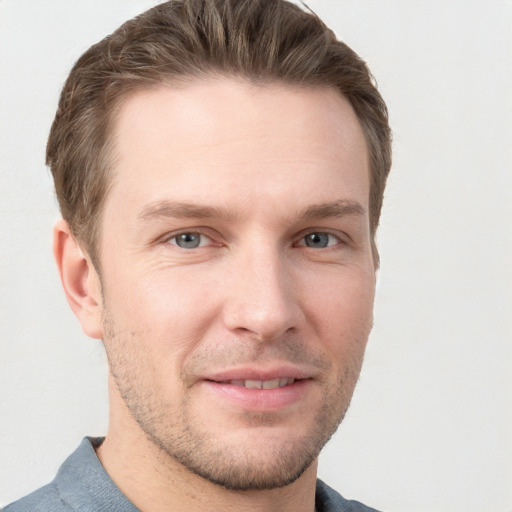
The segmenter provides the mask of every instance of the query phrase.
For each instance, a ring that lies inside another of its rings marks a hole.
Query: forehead
[[[300,199],[307,190],[309,196],[320,195],[319,200],[336,200],[340,197],[366,202],[369,184],[367,151],[364,135],[350,103],[336,90],[322,87],[310,88],[279,84],[255,85],[243,80],[228,78],[212,78],[193,82],[178,88],[165,86],[137,92],[127,99],[119,110],[113,129],[115,161],[114,180],[106,205],[117,198],[141,208],[149,201],[168,199],[210,203],[239,197],[241,207],[253,200],[279,203],[284,197]]]

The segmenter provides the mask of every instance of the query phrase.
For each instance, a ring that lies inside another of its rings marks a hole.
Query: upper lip
[[[201,376],[201,380],[208,380],[217,382],[221,382],[233,380],[252,380],[265,381],[280,378],[286,378],[298,380],[312,378],[312,372],[292,365],[287,364],[273,365],[268,364],[263,367],[252,366],[240,367],[210,372]]]

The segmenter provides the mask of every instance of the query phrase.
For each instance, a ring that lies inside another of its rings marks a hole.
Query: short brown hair
[[[108,191],[111,177],[109,133],[116,110],[129,93],[157,85],[216,74],[240,76],[256,82],[276,82],[309,86],[327,86],[336,88],[349,100],[362,126],[368,146],[370,162],[370,229],[373,240],[379,221],[386,179],[391,165],[391,137],[386,106],[365,63],[345,44],[337,40],[333,32],[313,13],[284,0],[172,0],[161,4],[128,21],[113,33],[88,49],[75,64],[64,86],[48,140],[46,162],[51,168],[61,212],[76,238],[84,244],[97,268],[97,241],[103,203]]]

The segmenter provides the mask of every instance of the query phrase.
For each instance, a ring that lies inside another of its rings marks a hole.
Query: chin
[[[265,443],[253,443],[251,447],[233,445],[215,446],[215,441],[206,448],[206,439],[195,443],[194,450],[182,450],[183,446],[174,445],[170,451],[168,447],[158,446],[170,457],[191,472],[214,484],[233,491],[244,491],[272,489],[283,487],[292,484],[310,467],[317,457],[326,440],[322,439],[312,443],[308,440],[301,442],[274,443],[270,441]],[[251,444],[251,437],[248,433],[246,444]]]
[[[291,484],[301,477],[317,458],[322,448],[336,430],[343,417],[328,415],[323,412],[317,420],[302,432],[291,426],[285,428],[272,425],[272,420],[265,421],[260,415],[252,420],[258,424],[221,438],[212,432],[200,431],[190,423],[179,435],[157,436],[147,430],[146,435],[172,464],[177,462],[188,471],[214,484],[233,491],[270,490],[283,487]]]

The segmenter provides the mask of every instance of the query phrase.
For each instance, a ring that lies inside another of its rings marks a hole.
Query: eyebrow
[[[142,210],[138,217],[142,221],[160,218],[195,218],[199,219],[216,218],[231,218],[237,215],[212,206],[163,200],[149,205]]]
[[[219,208],[212,206],[164,200],[146,206],[138,216],[139,220],[144,221],[161,218],[181,218],[200,219],[219,218],[229,220],[233,220],[240,216],[237,212]],[[362,205],[358,202],[346,200],[335,201],[311,205],[300,211],[297,217],[302,220],[312,220],[324,218],[334,218],[343,217],[351,215],[364,216],[366,212]]]
[[[324,218],[331,218],[344,217],[349,215],[364,216],[366,212],[363,206],[359,203],[355,201],[345,200],[339,200],[337,201],[329,202],[308,206],[300,213],[299,218],[306,220],[312,220]]]

